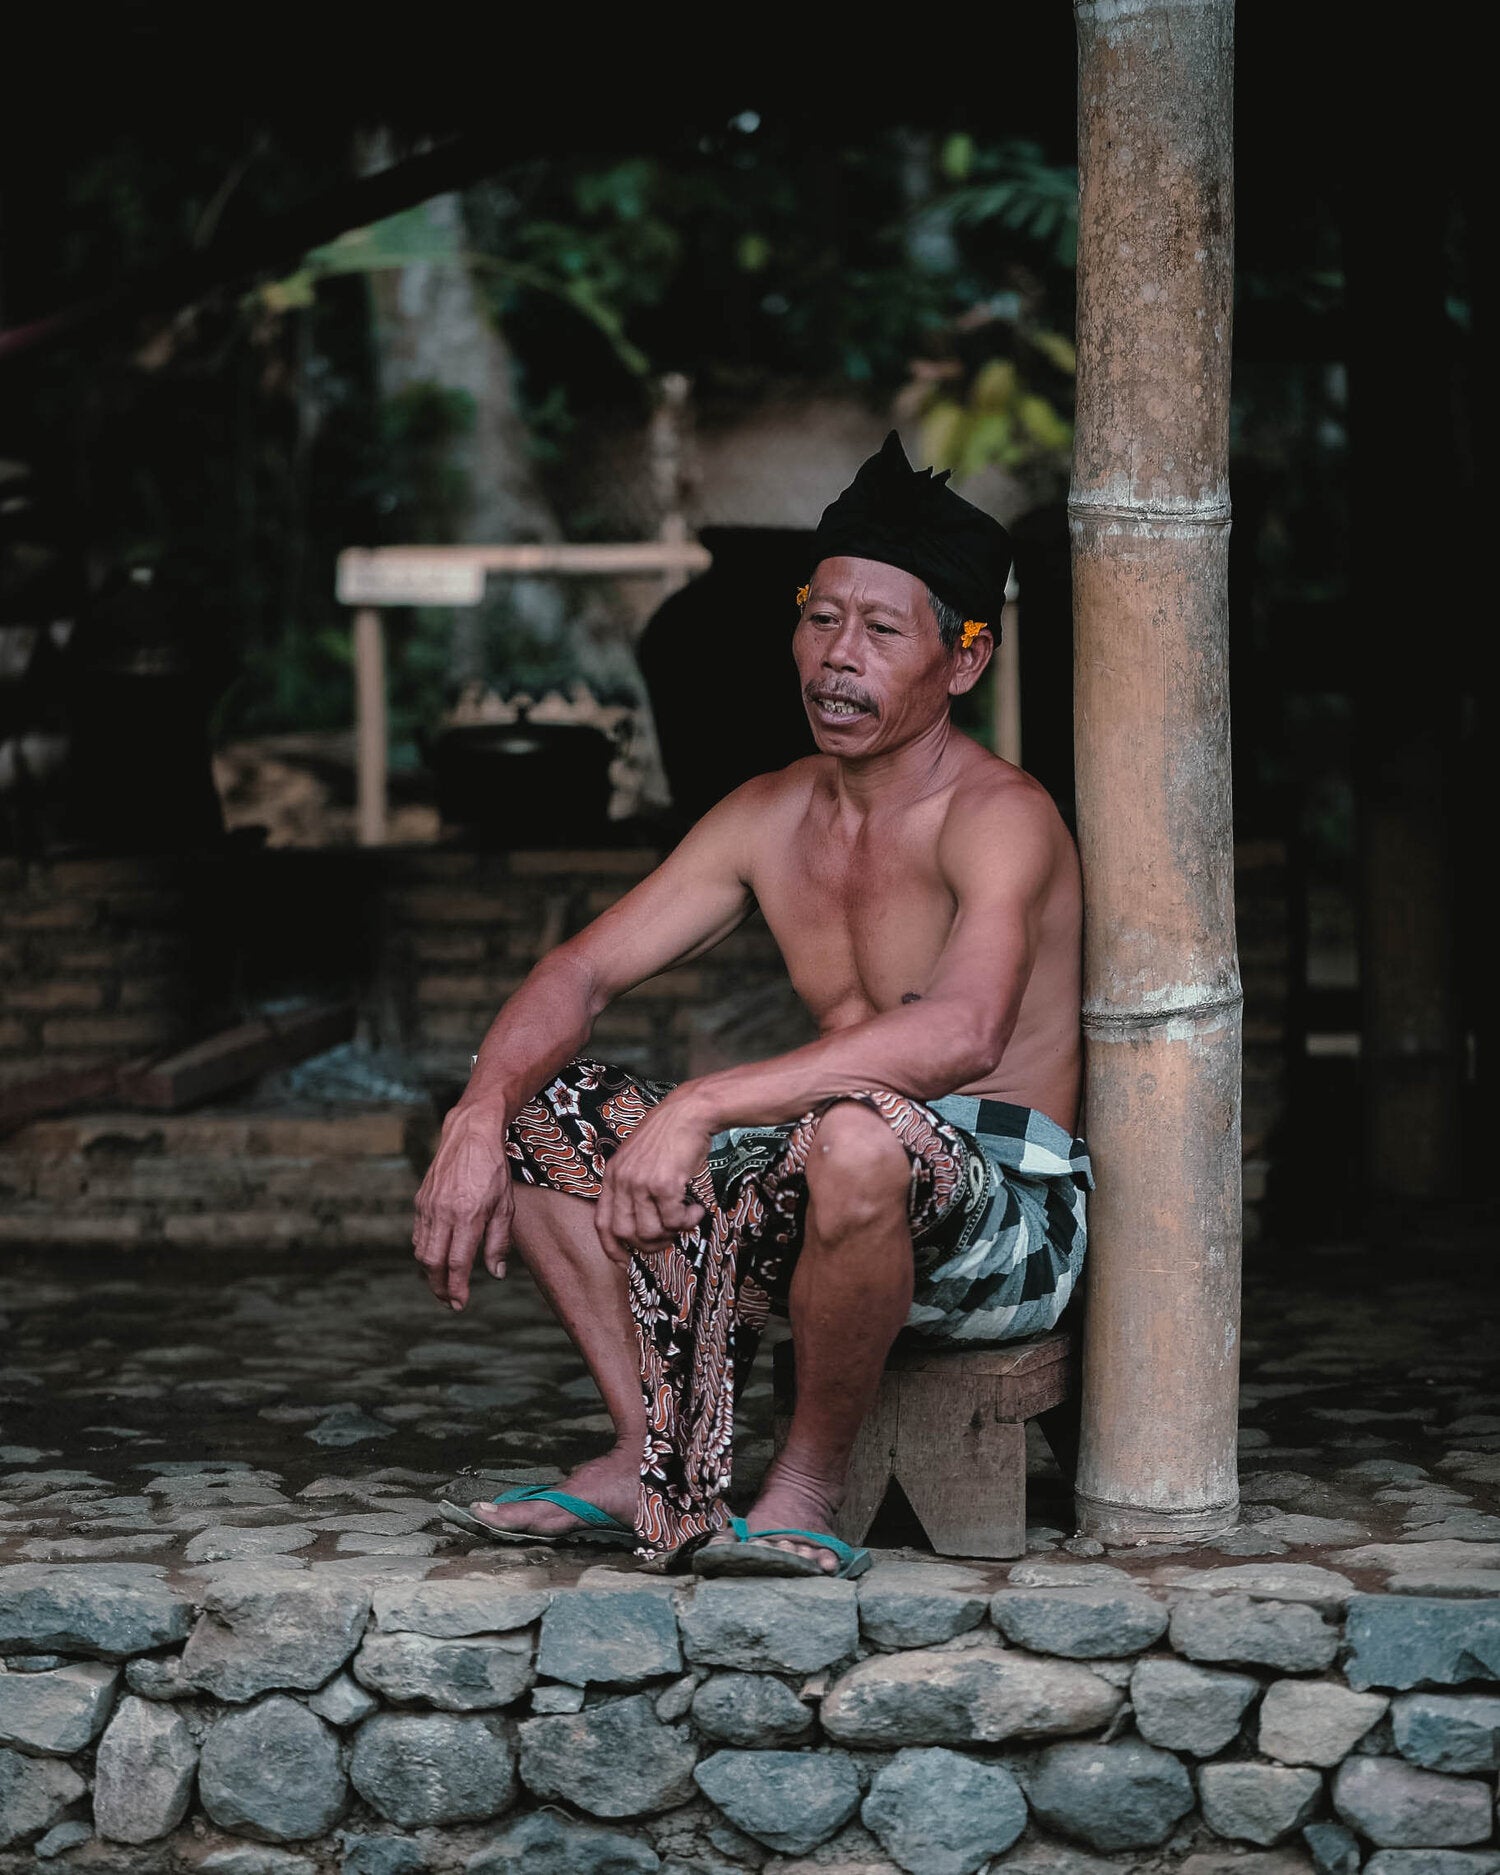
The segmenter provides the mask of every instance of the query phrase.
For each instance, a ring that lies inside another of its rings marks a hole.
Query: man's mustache
[[[853,687],[823,683],[814,683],[804,686],[804,696],[810,703],[818,700],[847,702],[877,715],[878,707],[874,699]]]

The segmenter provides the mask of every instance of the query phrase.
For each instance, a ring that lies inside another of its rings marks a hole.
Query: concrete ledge
[[[0,1569],[0,1871],[12,1875],[52,1858],[85,1869],[218,1875],[498,1875],[510,1870],[798,1875],[816,1869],[968,1875],[990,1864],[1038,1875],[1185,1867],[1194,1875],[1333,1875],[1378,1852],[1384,1875],[1495,1875],[1494,1774],[1500,1763],[1500,1597],[1366,1595],[1337,1570],[1301,1564],[1161,1568],[1148,1578],[1102,1562],[1031,1560],[1008,1569],[883,1555],[862,1581],[704,1581],[625,1567],[582,1567],[530,1552],[439,1561],[393,1556],[300,1564],[278,1557],[185,1570],[154,1563],[24,1564]]]

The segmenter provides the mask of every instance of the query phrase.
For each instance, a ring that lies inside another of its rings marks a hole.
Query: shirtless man
[[[1080,879],[1073,841],[1042,786],[950,726],[950,700],[977,684],[991,658],[1010,549],[1001,528],[932,478],[912,472],[894,436],[825,514],[792,648],[817,754],[745,783],[710,811],[646,880],[537,965],[491,1026],[417,1199],[416,1254],[435,1297],[463,1309],[476,1256],[498,1277],[515,1246],[587,1361],[617,1430],[612,1450],[575,1470],[557,1493],[469,1507],[473,1527],[556,1540],[582,1531],[576,1503],[655,1552],[695,1538],[694,1568],[738,1574],[718,1552],[748,1538],[762,1568],[857,1573],[848,1550],[827,1537],[856,1434],[902,1325],[941,1336],[1030,1334],[1052,1324],[1072,1289],[1082,1257],[1087,1155],[1074,1137],[1080,1094]],[[601,1010],[635,985],[714,947],[759,906],[820,1038],[779,1057],[704,1075],[667,1091],[577,1059]],[[733,1360],[752,1345],[779,1262],[797,1363],[797,1401],[789,1432],[743,1522],[725,1526]],[[705,1312],[729,1256],[728,1301],[715,1317]],[[577,1174],[553,1173],[564,1132]],[[959,611],[983,596],[987,610],[966,621]]]

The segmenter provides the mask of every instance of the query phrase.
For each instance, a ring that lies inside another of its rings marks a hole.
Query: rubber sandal
[[[735,1543],[710,1543],[695,1553],[692,1560],[693,1573],[702,1577],[808,1577],[829,1580],[858,1578],[871,1567],[873,1559],[868,1549],[854,1547],[829,1534],[789,1528],[750,1531],[744,1519],[731,1516],[730,1525]],[[775,1547],[763,1540],[778,1537],[794,1538],[828,1550],[837,1560],[839,1566],[831,1573],[811,1559]]]
[[[554,1533],[499,1528],[472,1514],[467,1508],[441,1499],[440,1510],[444,1520],[469,1532],[500,1543],[537,1544],[556,1547],[580,1544],[635,1545],[637,1538],[635,1530],[589,1502],[553,1488],[534,1486],[513,1488],[490,1500],[496,1504],[527,1502],[551,1502],[579,1519],[583,1527]]]

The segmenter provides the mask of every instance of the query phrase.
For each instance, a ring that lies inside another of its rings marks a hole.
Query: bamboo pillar
[[[1074,566],[1077,819],[1085,883],[1086,1126],[1099,1182],[1091,1210],[1077,1511],[1081,1529],[1115,1544],[1216,1534],[1235,1521],[1239,1293],[1241,1000],[1234,930],[1227,666],[1228,411],[1232,274],[1232,0],[1078,0],[1080,189],[1077,425],[1070,509]]]

